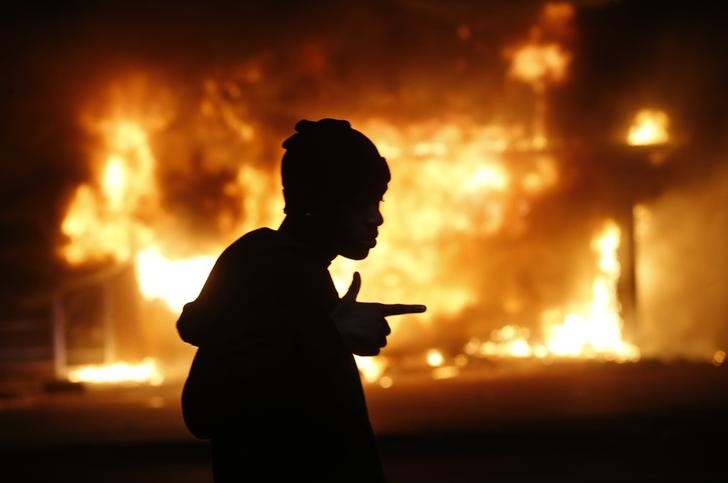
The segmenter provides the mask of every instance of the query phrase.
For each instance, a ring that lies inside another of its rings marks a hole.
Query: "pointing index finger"
[[[426,306],[417,304],[377,304],[384,317],[388,316],[397,315],[407,314],[422,313],[426,311]]]

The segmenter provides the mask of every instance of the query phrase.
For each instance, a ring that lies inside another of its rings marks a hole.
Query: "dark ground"
[[[702,364],[667,364],[643,362],[629,365],[587,363],[500,367],[445,381],[410,380],[386,390],[368,386],[367,393],[373,421],[379,436],[385,468],[392,483],[429,482],[531,481],[577,482],[592,481],[724,481],[728,480],[726,457],[728,429],[728,373],[726,368]],[[2,481],[94,482],[210,482],[208,445],[190,438],[182,426],[177,405],[179,384],[168,384],[160,387],[88,389],[85,393],[38,394],[0,399],[0,447],[5,475],[18,474]]]

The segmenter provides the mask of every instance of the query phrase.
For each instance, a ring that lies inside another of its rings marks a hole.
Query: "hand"
[[[364,356],[371,356],[379,354],[381,348],[385,346],[387,342],[386,338],[392,331],[384,317],[412,313],[423,313],[426,309],[425,305],[391,304],[356,302],[356,298],[361,286],[361,278],[359,273],[355,272],[350,287],[331,314],[334,323],[346,347],[354,354]]]

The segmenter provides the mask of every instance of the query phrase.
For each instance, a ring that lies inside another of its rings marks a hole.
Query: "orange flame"
[[[531,85],[537,93],[541,93],[548,84],[558,84],[566,79],[571,59],[571,53],[559,43],[553,40],[548,41],[544,40],[545,35],[555,39],[563,40],[567,35],[571,21],[575,13],[573,5],[566,2],[549,2],[544,5],[539,20],[530,30],[530,41],[515,48],[505,49],[504,55],[511,61],[509,75],[513,78]]]
[[[431,309],[417,319],[426,324],[459,314],[480,297],[472,283],[452,275],[442,243],[462,234],[475,238],[522,230],[530,201],[555,187],[559,178],[556,160],[546,151],[544,87],[566,79],[571,54],[557,42],[547,42],[533,36],[532,42],[511,51],[511,77],[531,84],[537,94],[534,125],[479,124],[467,118],[455,117],[410,124],[396,124],[376,118],[353,120],[358,128],[370,135],[390,164],[394,176],[382,211],[387,222],[381,228],[376,256],[359,263],[339,258],[330,267],[338,291],[345,292],[355,268],[365,274],[362,297],[380,301],[426,300]],[[134,264],[140,292],[147,300],[161,299],[175,313],[198,293],[219,252],[233,238],[256,227],[273,225],[281,216],[283,205],[277,173],[247,164],[240,167],[236,180],[224,187],[225,194],[243,199],[241,222],[221,212],[218,225],[226,227],[230,239],[190,257],[179,257],[161,237],[166,225],[155,174],[157,162],[143,122],[116,118],[99,123],[106,145],[94,181],[79,186],[61,228],[69,240],[62,253],[70,264],[107,258]],[[508,326],[494,333],[492,341],[466,347],[467,354],[523,357],[557,355],[570,351],[567,332],[551,325],[551,341],[541,346],[530,345],[527,331]],[[255,147],[259,131],[225,99],[240,97],[236,86],[207,80],[204,85],[207,96],[201,107],[203,116],[217,116],[238,139]],[[454,378],[467,363],[467,355],[461,353],[451,361],[438,349],[432,348],[420,363],[432,368],[433,378]],[[551,34],[563,33],[574,12],[570,5],[562,2],[547,4],[541,21]],[[390,361],[383,357],[356,359],[365,380],[389,388],[394,381],[386,373]],[[577,314],[566,318],[563,326],[574,326]],[[396,332],[402,317],[390,323]],[[582,317],[588,322],[597,317],[588,314]]]
[[[147,134],[140,123],[122,120],[101,123],[108,152],[96,182],[83,184],[77,190],[62,224],[61,230],[70,240],[62,251],[65,260],[73,265],[109,257],[118,262],[132,261],[134,265],[141,293],[145,298],[162,300],[172,311],[178,312],[186,302],[196,297],[212,267],[219,251],[186,258],[178,258],[167,255],[158,239],[163,223],[159,207],[155,174],[156,160],[150,147]],[[254,228],[256,223],[268,221],[255,215],[261,211],[259,204],[268,203],[271,216],[280,203],[267,194],[271,175],[249,167],[242,167],[237,180],[238,186],[230,189],[244,189],[247,195],[243,230]]]
[[[413,300],[425,298],[433,309],[423,319],[427,321],[458,314],[478,297],[469,284],[455,282],[442,285],[432,283],[443,278],[439,246],[443,239],[459,233],[490,236],[519,221],[510,207],[553,187],[559,178],[554,160],[545,155],[533,155],[531,163],[517,170],[505,163],[510,152],[529,151],[536,145],[518,129],[495,125],[478,126],[465,122],[427,123],[403,128],[380,120],[368,120],[361,123],[388,158],[395,176],[383,210],[389,222],[382,227],[377,255],[362,262],[356,268],[378,283],[364,285],[363,296],[376,300],[396,299]],[[154,213],[156,202],[155,159],[143,130],[136,123],[120,122],[107,140],[110,148],[96,182],[80,186],[61,228],[71,239],[64,252],[69,264],[106,256],[134,263],[140,291],[145,298],[163,300],[174,312],[196,296],[215,260],[216,254],[180,258],[168,255],[158,241],[155,219],[143,211],[146,206]],[[615,252],[619,244],[619,229],[612,224],[594,241],[594,248],[600,255],[599,274],[594,280],[592,305],[587,311],[568,314],[558,323],[553,312],[544,313],[545,343],[530,344],[528,331],[508,326],[493,333],[490,341],[468,344],[465,349],[467,355],[525,357],[612,355],[619,358],[636,358],[638,351],[621,340],[620,323],[614,285],[620,274]],[[233,188],[245,192],[245,225],[238,225],[238,234],[263,224],[281,210],[281,197],[271,195],[275,175],[243,165]],[[366,381],[385,384],[386,359],[380,358],[357,359]],[[462,366],[453,365],[435,348],[425,359],[438,373],[432,377],[454,377]],[[356,263],[339,258],[330,267],[338,290],[345,291]]]
[[[570,54],[557,43],[550,43],[540,44],[535,43],[522,46],[510,54],[511,60],[510,76],[530,84],[535,87],[550,83],[559,83],[566,78],[571,58]]]
[[[540,27],[550,38],[533,31],[529,42],[509,51],[510,77],[531,85],[536,95],[532,126],[479,123],[463,116],[412,123],[395,123],[376,118],[352,119],[353,124],[371,137],[391,166],[393,177],[382,211],[387,222],[381,228],[376,255],[358,263],[338,257],[330,268],[337,290],[344,293],[356,268],[365,276],[361,297],[386,302],[425,301],[431,309],[417,318],[425,325],[460,314],[481,296],[471,280],[457,278],[449,267],[445,242],[465,236],[481,239],[504,233],[522,233],[530,202],[555,187],[560,177],[557,160],[547,152],[545,87],[566,80],[572,54],[554,39],[565,35],[575,9],[566,2],[551,2],[544,8]],[[147,300],[161,300],[175,313],[197,295],[219,253],[233,238],[260,226],[275,226],[283,215],[278,172],[243,164],[234,179],[223,188],[225,195],[242,199],[241,214],[219,213],[218,226],[226,227],[218,245],[182,258],[162,233],[171,224],[162,208],[156,174],[157,160],[150,141],[152,125],[140,116],[134,119],[113,117],[93,125],[104,135],[103,155],[97,159],[95,179],[78,187],[61,227],[69,242],[61,251],[69,264],[108,259],[134,264],[140,293]],[[530,330],[508,325],[492,332],[489,340],[474,339],[465,344],[464,353],[450,357],[444,349],[432,348],[416,360],[438,380],[458,376],[470,357],[609,357],[625,360],[639,358],[638,349],[622,340],[616,285],[620,269],[616,254],[620,239],[619,228],[611,222],[596,237],[592,246],[600,257],[589,302],[569,314],[553,309],[542,314],[543,342],[533,343]],[[207,79],[204,84],[206,97],[201,104],[202,118],[216,117],[237,140],[254,149],[262,148],[261,131],[229,101],[241,97],[239,86]],[[356,359],[364,380],[388,388],[395,382],[387,372],[392,362],[384,356]],[[90,366],[73,375],[88,380],[112,380],[122,373],[129,380],[138,368],[122,363],[109,366]],[[251,69],[248,82],[259,82],[260,71]],[[473,34],[464,26],[458,33],[465,42]],[[390,321],[394,333],[406,316]],[[154,361],[142,364],[151,375]],[[461,247],[452,243],[449,250],[456,251]]]
[[[617,283],[619,279],[621,267],[617,257],[621,234],[618,226],[610,220],[592,242],[592,248],[598,255],[597,271],[592,284],[592,300],[587,308],[561,316],[558,309],[546,311],[543,315],[542,326],[544,334],[544,342],[533,344],[529,342],[530,332],[526,329],[508,325],[492,333],[490,340],[483,342],[476,338],[470,340],[464,347],[464,353],[473,356],[506,357],[579,357],[612,359],[620,362],[639,360],[640,354],[638,347],[623,340],[622,333],[622,320],[619,314],[619,304],[617,296]]]
[[[450,279],[447,284],[434,283],[447,278],[439,249],[444,238],[459,234],[491,236],[520,221],[511,208],[553,187],[559,179],[555,161],[545,154],[534,154],[538,141],[523,134],[525,130],[497,125],[476,125],[460,119],[447,123],[424,123],[404,127],[373,118],[359,123],[370,134],[388,160],[395,175],[383,211],[390,223],[383,224],[376,256],[357,264],[341,257],[330,266],[338,290],[345,291],[355,267],[376,283],[363,285],[362,296],[376,300],[427,300],[432,309],[423,319],[426,323],[459,313],[479,296],[468,283]],[[107,256],[134,264],[141,294],[146,298],[163,300],[172,311],[179,311],[184,303],[196,297],[218,253],[181,258],[166,253],[158,239],[161,227],[154,170],[156,161],[145,133],[138,123],[123,121],[106,130],[108,149],[96,181],[80,186],[61,227],[70,240],[63,253],[70,264]],[[448,360],[438,348],[428,351],[423,362],[431,367],[435,378],[457,377],[469,357],[604,357],[630,361],[639,357],[638,349],[622,340],[616,286],[620,270],[616,254],[620,239],[619,228],[611,221],[592,243],[599,257],[598,270],[593,282],[591,303],[585,309],[560,316],[556,309],[543,314],[544,343],[531,343],[530,331],[510,325],[493,332],[489,341],[471,340],[455,361]],[[282,211],[281,197],[271,194],[277,182],[275,174],[244,165],[229,190],[244,192],[246,220],[230,230],[238,234],[266,223]],[[385,357],[356,358],[365,381],[388,387],[394,382],[386,373],[389,363]],[[507,163],[508,155],[515,152],[530,152],[530,162],[515,167]],[[88,368],[83,379],[91,380],[104,372]],[[134,371],[117,367],[110,374]],[[397,331],[397,321],[392,321],[392,330]],[[114,379],[115,375],[97,377]]]
[[[154,178],[155,160],[148,143],[146,132],[139,124],[127,121],[105,124],[105,135],[109,151],[96,184],[82,184],[77,190],[60,228],[70,241],[63,249],[64,258],[71,264],[78,264],[90,260],[98,260],[110,256],[119,261],[128,261],[133,255],[134,247],[148,245],[152,235],[148,227],[138,221],[138,214],[142,209],[147,213],[154,213],[157,202],[157,193]]]
[[[555,161],[547,156],[536,156],[521,169],[517,170],[508,166],[508,156],[513,152],[532,152],[534,139],[525,136],[523,130],[496,125],[474,125],[464,120],[455,120],[448,123],[425,123],[402,127],[377,119],[357,123],[370,135],[390,164],[393,176],[381,210],[386,221],[382,226],[375,255],[359,263],[337,257],[329,268],[339,293],[345,293],[355,268],[363,273],[362,297],[374,300],[427,300],[431,309],[417,319],[429,321],[459,313],[478,298],[471,284],[460,281],[442,284],[448,275],[440,244],[455,235],[490,236],[518,225],[522,220],[517,208],[520,203],[555,187],[558,178]],[[398,321],[393,320],[392,329],[396,332]],[[377,280],[375,284],[366,283],[368,279]]]
[[[148,300],[159,299],[165,301],[169,308],[176,312],[181,311],[183,305],[198,296],[207,276],[215,263],[216,257],[212,255],[195,257],[173,260],[164,256],[157,247],[152,246],[137,253],[136,260],[136,272],[141,294]]]
[[[94,365],[86,365],[69,370],[67,376],[68,380],[72,382],[82,382],[98,384],[103,384],[112,383],[117,384],[121,383],[144,384],[159,385],[163,383],[164,377],[156,362],[153,358],[147,358],[137,364],[132,364],[124,362],[117,362],[112,364]]]
[[[665,112],[657,110],[641,109],[635,116],[628,132],[627,139],[628,144],[638,146],[661,144],[667,143],[670,138],[668,130],[669,126],[669,118]]]

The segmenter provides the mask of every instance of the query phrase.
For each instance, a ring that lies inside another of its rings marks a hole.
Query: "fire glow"
[[[430,247],[424,256],[437,266],[437,239],[445,233],[451,234],[479,232],[486,236],[519,221],[516,213],[508,212],[515,198],[528,199],[553,186],[559,180],[554,161],[545,155],[539,156],[522,173],[509,171],[503,157],[509,150],[530,149],[529,143],[502,126],[415,126],[405,131],[380,121],[369,121],[370,132],[388,154],[394,171],[409,183],[409,189],[392,187],[391,203],[385,203],[384,210],[391,206],[397,211],[385,212],[394,232],[383,226],[377,255],[362,264],[365,273],[379,273],[386,280],[388,270],[394,269],[401,274],[392,285],[400,285],[405,278],[427,282],[438,278],[421,260],[386,256],[389,251],[403,251],[408,232],[420,247]],[[143,198],[152,199],[157,190],[154,179],[154,156],[146,144],[146,137],[136,124],[124,122],[117,129],[134,135],[126,151],[110,153],[96,183],[79,186],[63,224],[63,230],[71,240],[64,253],[69,263],[76,263],[102,255],[111,256],[119,262],[132,262],[135,266],[139,291],[145,299],[160,299],[175,313],[198,293],[215,260],[215,254],[202,254],[185,258],[175,258],[165,253],[156,241],[155,227],[146,223],[140,213]],[[620,229],[610,222],[592,243],[597,254],[599,271],[593,282],[593,300],[585,310],[566,314],[560,321],[558,309],[543,314],[544,341],[541,345],[528,342],[528,331],[508,326],[494,332],[491,339],[484,342],[469,341],[464,352],[472,356],[503,357],[588,357],[605,356],[620,360],[635,360],[640,351],[622,340],[615,288],[620,268],[615,254],[620,241]],[[455,314],[478,296],[466,285],[426,291],[416,285],[400,289],[405,296],[428,301],[435,315]],[[349,283],[353,263],[341,259],[332,266],[333,277],[340,291]],[[384,371],[379,362],[372,362],[362,369],[368,381],[378,381]],[[385,297],[391,288],[384,284],[369,287],[371,297]],[[429,365],[440,366],[444,362],[439,352],[431,352],[426,359]],[[256,172],[241,170],[240,180],[255,185]],[[418,134],[432,139],[426,144],[413,139]],[[444,211],[441,204],[446,199],[452,208]],[[406,162],[409,156],[419,160],[417,164]],[[459,214],[445,217],[445,212]]]
[[[510,62],[509,77],[534,88],[534,117],[524,124],[476,121],[466,114],[398,123],[373,114],[350,120],[354,126],[371,137],[389,163],[394,176],[382,208],[384,220],[375,254],[359,264],[339,257],[330,267],[338,292],[344,293],[356,268],[364,275],[363,298],[385,301],[422,301],[429,306],[419,323],[435,327],[443,319],[456,317],[483,297],[472,281],[451,276],[446,245],[457,251],[459,238],[485,239],[507,233],[524,233],[530,207],[560,185],[559,162],[545,135],[546,87],[567,80],[571,55],[566,47],[553,40],[535,39],[505,53]],[[233,179],[223,187],[224,195],[239,199],[242,207],[237,218],[221,212],[215,215],[223,233],[215,243],[190,251],[190,242],[176,243],[166,235],[170,226],[180,223],[164,210],[161,193],[166,192],[158,173],[160,154],[153,149],[154,135],[165,130],[165,121],[141,116],[108,116],[87,124],[101,142],[99,152],[91,159],[93,178],[76,189],[60,229],[68,240],[61,253],[69,266],[98,261],[133,265],[139,294],[146,300],[160,302],[173,313],[178,313],[186,302],[196,297],[221,250],[237,237],[258,226],[276,227],[282,218],[282,201],[277,170],[242,163]],[[509,323],[485,336],[463,340],[462,353],[451,355],[437,347],[426,350],[417,360],[436,380],[458,376],[471,358],[595,358],[630,362],[639,359],[639,349],[624,340],[616,288],[621,269],[617,254],[622,232],[614,222],[608,220],[592,241],[596,269],[591,284],[591,299],[545,310],[540,316],[541,334]],[[264,142],[246,120],[239,118],[228,97],[221,95],[222,83],[206,78],[199,118],[219,115],[223,124],[249,145],[259,148]],[[159,381],[160,371],[149,359],[138,365],[120,363],[76,369],[71,376],[78,381]],[[356,358],[364,380],[388,389],[394,382],[388,371],[395,367],[394,357]],[[574,13],[567,3],[552,3],[547,6],[543,28],[561,29]],[[651,126],[630,129],[629,144],[662,142],[660,116]],[[137,112],[139,106],[112,106],[111,112]],[[391,320],[393,341],[398,338],[398,320]]]
[[[97,384],[143,384],[159,385],[163,383],[164,379],[162,372],[153,358],[146,358],[138,364],[131,364],[123,362],[118,362],[109,364],[91,365],[85,365],[69,370],[67,376],[68,380],[72,382],[83,382]]]
[[[109,151],[102,165],[97,183],[82,184],[77,190],[62,225],[62,232],[72,241],[63,248],[63,256],[71,265],[111,256],[116,262],[122,263],[131,261],[135,267],[140,291],[146,299],[162,299],[171,311],[180,311],[184,303],[196,297],[215,260],[214,255],[202,255],[181,259],[172,259],[162,254],[158,246],[154,229],[144,220],[153,216],[158,204],[155,171],[156,161],[149,146],[147,134],[139,123],[124,120],[113,123],[104,121],[106,146]]]

